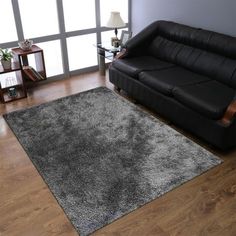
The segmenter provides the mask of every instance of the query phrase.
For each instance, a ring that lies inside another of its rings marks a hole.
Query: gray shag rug
[[[70,96],[27,109],[5,114],[4,117],[32,161],[72,223],[80,235],[87,235],[160,196],[187,181],[199,175],[222,162],[221,160],[198,145],[126,100],[104,87],[100,87],[92,90]]]

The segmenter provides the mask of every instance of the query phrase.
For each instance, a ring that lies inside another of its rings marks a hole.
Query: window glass
[[[59,33],[58,19],[57,10],[56,0],[42,0],[38,1],[26,0],[19,0],[19,4],[22,21],[23,29],[25,38],[30,38],[50,35]]]
[[[65,23],[66,31],[72,31],[84,29],[94,28],[96,27],[95,8],[95,1],[93,0],[88,0],[84,1],[78,0],[63,0],[64,13],[65,19]]]
[[[101,24],[102,26],[106,26],[106,24],[110,16],[110,12],[113,11],[119,11],[122,19],[123,19],[124,22],[128,23],[128,0],[118,0],[120,1],[114,0],[100,0],[101,18]]]
[[[17,34],[15,24],[14,17],[11,0],[5,0],[0,2],[1,7],[0,5],[1,10],[0,17],[0,32],[1,30],[0,37],[0,43],[10,42],[13,41],[17,41]]]
[[[63,74],[63,67],[61,49],[61,45],[59,40],[55,40],[53,41],[52,41],[40,43],[37,44],[39,47],[43,49],[44,54],[45,64],[46,69],[47,77]]]
[[[94,29],[96,33],[82,35],[71,37],[67,37],[67,49],[68,54],[69,66],[70,71],[76,70],[92,66],[97,65],[97,53],[95,45],[96,45],[97,33],[100,34],[100,29],[96,29],[96,1],[100,1],[100,6],[101,26],[105,26],[109,18],[111,11],[119,11],[123,20],[127,23],[128,21],[128,4],[129,0],[88,0],[84,1],[80,0],[60,0],[63,4],[64,17],[66,32],[90,29]],[[60,40],[64,38],[60,33],[58,18],[58,13],[57,0],[42,0],[38,1],[26,0],[17,0],[19,4],[20,15],[22,23],[24,38],[29,39],[48,36],[48,40],[53,39],[53,41],[35,43],[44,50],[45,64],[48,77],[58,75],[64,73]],[[0,13],[0,30],[1,28],[0,44],[14,41],[18,41],[17,33],[12,5],[14,4],[14,0],[5,0],[1,2],[1,9],[5,9]],[[108,31],[102,32],[102,41],[110,42],[111,38],[115,36],[113,28]],[[35,61],[34,56],[29,55],[29,63],[33,66],[35,66]],[[118,37],[120,37],[122,29],[118,29]],[[34,41],[38,42],[39,39]]]
[[[105,42],[111,42],[111,38],[114,37],[115,37],[115,35],[114,30],[109,30],[111,31],[105,31],[101,33],[102,42],[105,43],[103,42],[107,43]],[[122,30],[124,30],[128,31],[128,28],[121,28],[123,29],[118,29],[118,36],[117,34],[118,39],[120,39]]]
[[[115,37],[115,35],[114,30],[109,30],[111,31],[105,31],[101,33],[101,37],[102,43],[108,44],[106,43],[111,43],[111,38],[114,37]],[[120,31],[118,31],[118,39],[120,36]]]
[[[74,70],[88,67],[92,66],[97,65],[97,58],[96,47],[94,46],[96,43],[96,34],[88,34],[90,35],[77,36],[68,38],[67,40],[68,52],[69,62],[69,66],[71,71]]]

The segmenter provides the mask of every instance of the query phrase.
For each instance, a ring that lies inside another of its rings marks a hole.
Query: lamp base
[[[118,40],[118,38],[116,37],[111,37],[111,46],[113,46],[114,42]]]
[[[111,45],[115,47],[117,47],[118,47],[119,46],[119,42],[120,42],[118,38],[116,37],[112,37],[111,40]],[[117,45],[117,41],[118,43],[118,46]]]

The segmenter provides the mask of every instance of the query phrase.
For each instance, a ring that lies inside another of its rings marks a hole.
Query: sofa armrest
[[[158,27],[161,21],[155,21],[150,25],[145,28],[133,37],[130,39],[128,41],[125,46],[125,47],[127,50],[125,57],[133,56],[142,55],[146,54],[148,46],[149,46],[151,42],[158,33]]]
[[[226,125],[230,124],[235,116],[236,116],[236,100],[233,100],[229,105],[222,119],[221,120],[222,123]]]
[[[125,57],[127,53],[127,49],[125,48],[124,48],[120,51],[122,52],[120,52],[115,56],[114,60],[124,58]]]
[[[122,48],[122,50],[116,55],[111,63],[110,62],[109,68],[114,64],[112,63],[118,59],[124,58],[126,56],[127,52],[128,51],[124,48]]]

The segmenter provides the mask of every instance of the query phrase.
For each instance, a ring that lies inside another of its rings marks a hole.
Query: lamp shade
[[[113,11],[113,13],[112,11],[109,19],[106,25],[107,27],[111,28],[115,28],[124,27],[126,25],[124,21],[122,19],[120,15],[120,12]]]

